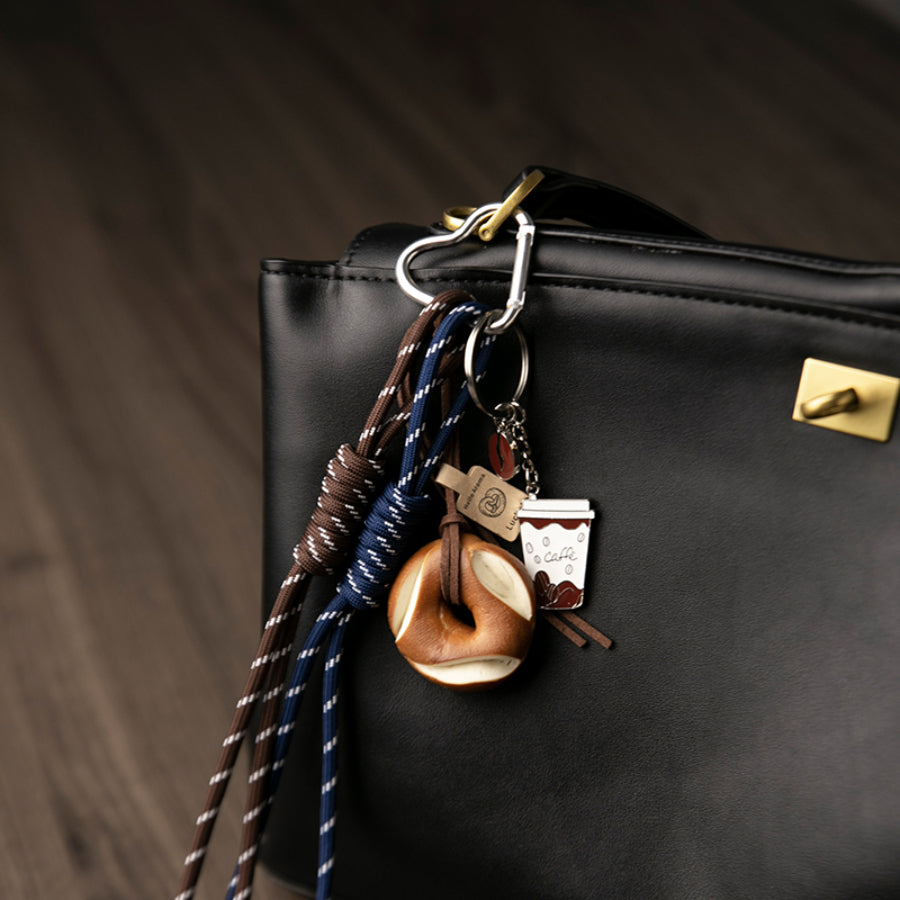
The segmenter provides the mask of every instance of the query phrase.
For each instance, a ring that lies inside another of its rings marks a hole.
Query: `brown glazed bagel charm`
[[[454,615],[452,606],[443,599],[441,588],[441,543],[438,539],[419,550],[404,566],[391,588],[388,604],[388,619],[398,650],[417,671],[431,681],[460,691],[489,687],[505,679],[517,669],[528,651],[535,627],[535,594],[532,581],[521,562],[502,548],[469,534],[463,534],[460,545],[460,575],[462,603],[474,619],[474,627]]]

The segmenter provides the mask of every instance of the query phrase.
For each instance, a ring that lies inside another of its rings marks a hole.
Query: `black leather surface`
[[[544,626],[523,669],[506,687],[484,694],[452,694],[418,677],[396,653],[383,615],[359,616],[345,656],[336,896],[350,900],[544,898],[894,898],[900,895],[900,434],[881,444],[793,422],[791,412],[803,361],[808,355],[900,377],[900,267],[864,265],[698,242],[541,230],[522,323],[532,348],[533,377],[526,401],[534,453],[548,497],[590,497],[596,510],[584,616],[614,638],[615,650],[578,649]],[[333,266],[267,261],[261,277],[266,417],[266,605],[272,601],[313,503],[325,464],[340,441],[354,440],[417,306],[398,291],[391,272],[399,251],[422,230],[400,225],[369,231]],[[307,886],[314,881],[319,765],[316,703],[308,702],[267,836],[265,859],[277,876]],[[432,290],[459,283],[487,302],[503,303],[510,250],[502,245],[422,258]],[[331,595],[322,583],[310,594],[302,630]],[[484,448],[470,440],[464,462],[484,462]]]

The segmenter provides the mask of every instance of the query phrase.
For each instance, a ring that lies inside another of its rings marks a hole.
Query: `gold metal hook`
[[[539,170],[534,170],[513,190],[486,222],[479,226],[477,232],[482,241],[488,242],[494,238],[500,229],[510,216],[520,213],[520,204],[537,186],[546,176]],[[449,231],[457,231],[476,208],[464,205],[446,208],[442,215],[442,224]]]
[[[499,209],[493,214],[489,220],[479,227],[478,234],[481,239],[486,242],[491,240],[510,216],[517,211],[520,204],[536,187],[545,177],[541,171],[536,169],[527,176],[509,195],[502,203]]]

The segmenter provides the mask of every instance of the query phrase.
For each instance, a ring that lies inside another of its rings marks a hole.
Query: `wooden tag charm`
[[[502,479],[480,466],[474,466],[466,473],[444,463],[435,478],[437,483],[458,493],[457,508],[465,516],[505,540],[512,542],[519,534],[518,510],[527,497],[526,493],[510,485]]]

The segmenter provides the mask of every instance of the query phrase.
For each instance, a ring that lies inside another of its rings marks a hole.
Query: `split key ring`
[[[464,369],[468,390],[472,400],[481,411],[493,419],[498,405],[489,408],[479,393],[475,368],[475,357],[478,346],[485,331],[491,335],[490,326],[503,316],[503,310],[493,310],[484,314],[472,330],[465,346]],[[530,370],[530,359],[526,339],[520,327],[515,323],[505,330],[513,330],[517,336],[520,350],[520,373],[518,383],[513,396],[507,403],[516,404],[521,397],[527,384]]]

